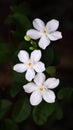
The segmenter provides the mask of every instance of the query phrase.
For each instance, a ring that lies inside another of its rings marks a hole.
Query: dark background
[[[26,0],[26,1],[30,6],[32,13],[29,17],[31,21],[31,23],[33,19],[37,17],[42,19],[42,20],[46,22],[54,18],[60,21],[60,25],[59,29],[62,33],[63,37],[60,41],[57,41],[52,43],[54,47],[58,51],[61,56],[61,60],[60,64],[58,68],[58,77],[61,78],[61,79],[63,86],[70,87],[72,87],[73,85],[73,0]],[[9,43],[9,37],[8,33],[9,29],[7,25],[7,28],[3,23],[3,22],[10,13],[10,8],[8,8],[12,5],[18,4],[24,1],[25,0],[0,0],[0,42],[8,41]],[[11,68],[12,68],[11,64],[6,64],[8,65],[2,64],[0,68],[0,71],[3,73],[0,73],[0,86],[6,86],[10,84],[11,84],[12,79],[11,74]],[[62,122],[61,126],[63,125],[65,128],[69,130],[69,129],[73,128],[72,119],[73,121],[73,110],[72,106],[67,106],[67,110],[68,115],[65,116],[65,121]]]

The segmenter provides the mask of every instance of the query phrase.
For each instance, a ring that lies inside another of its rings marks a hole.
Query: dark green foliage
[[[57,66],[60,62],[60,57],[58,53],[53,47],[49,46],[46,48],[47,49],[43,51],[42,49],[42,60],[45,64],[47,69],[48,66]]]
[[[24,31],[20,31],[19,29],[14,30],[16,31],[11,31],[13,38],[14,39],[19,43],[19,41],[22,41],[25,34]]]
[[[5,130],[19,130],[19,129],[18,125],[12,120],[10,119],[6,119],[4,120]]]
[[[73,93],[73,88],[63,88],[58,91],[58,95],[57,96],[59,100],[62,100],[67,102],[70,101],[71,97]]]
[[[3,63],[4,61],[4,63],[9,61],[11,58],[11,54],[10,45],[6,43],[0,43],[0,63]]]
[[[16,24],[16,27],[20,28],[21,31],[21,29],[25,31],[24,29],[26,29],[26,30],[30,28],[31,26],[30,22],[26,16],[22,14],[18,13],[14,13],[12,16],[12,17],[14,20]]]
[[[13,13],[17,12],[16,13],[26,14],[24,15],[29,15],[31,11],[30,9],[30,5],[25,2],[22,2],[21,4],[13,6],[10,7],[10,8]]]
[[[4,120],[0,125],[0,130],[19,130],[18,124],[17,124],[12,120],[9,118],[8,118],[4,119]]]
[[[41,104],[35,107],[34,106],[33,113],[33,118],[36,124],[39,125],[43,125],[47,120],[53,113],[55,109],[55,104],[51,104],[43,102]]]
[[[20,83],[14,82],[11,88],[10,89],[10,94],[13,99],[15,96],[17,96],[18,93],[21,92],[22,88],[22,84]]]
[[[53,119],[57,120],[61,120],[63,117],[63,111],[61,106],[57,103],[56,104],[55,111],[54,112],[52,116],[53,116]]]
[[[46,48],[47,49],[43,51],[42,49],[42,60],[45,64],[47,68],[49,66],[53,63],[54,57],[54,49],[50,46],[49,46]]]
[[[49,66],[46,68],[46,72],[51,76],[55,76],[56,72],[56,67],[54,66]]]
[[[13,109],[12,114],[12,118],[15,122],[19,123],[27,119],[30,115],[31,111],[31,107],[29,103],[29,101],[27,97],[23,97],[25,98],[22,98],[16,102],[16,103]]]
[[[18,73],[14,71],[13,74],[13,81],[17,83],[25,84],[26,82],[25,78],[25,74],[23,73]]]
[[[10,107],[11,109],[12,103],[7,99],[0,99],[0,119],[2,119],[7,113],[8,112],[9,112]]]
[[[14,25],[15,29],[13,27],[11,31],[13,38],[17,41],[22,41],[24,36],[25,35],[27,30],[30,28],[31,28],[31,23],[27,16],[28,15],[29,15],[31,11],[30,12],[30,8],[28,4],[24,2],[18,5],[12,6],[10,7],[11,11],[11,13],[5,21],[4,23],[6,24],[10,24]]]

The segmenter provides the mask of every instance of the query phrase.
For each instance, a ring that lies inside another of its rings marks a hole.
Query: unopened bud
[[[30,41],[32,39],[27,35],[25,35],[24,38],[26,41]]]
[[[33,47],[29,47],[30,50],[34,50],[34,48]]]

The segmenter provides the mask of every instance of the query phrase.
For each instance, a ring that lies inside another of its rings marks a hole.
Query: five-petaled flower
[[[46,26],[45,23],[40,19],[37,18],[33,20],[33,27],[36,29],[31,29],[26,32],[26,35],[31,36],[29,37],[35,40],[40,38],[39,42],[38,43],[40,48],[45,49],[46,49],[46,48],[50,43],[50,41],[54,41],[62,38],[62,36],[61,32],[55,30],[57,30],[59,26],[59,21],[54,19],[53,19],[48,22],[47,22]]]
[[[55,93],[51,90],[49,89],[53,89],[56,88],[59,84],[59,79],[53,78],[49,78],[45,81],[46,78],[44,74],[43,73],[39,73],[35,76],[34,81],[35,82],[31,82],[23,86],[24,89],[26,93],[32,93],[30,97],[30,101],[31,105],[33,105],[34,106],[39,104],[42,100],[43,99],[48,103],[54,103],[55,101]]]
[[[18,57],[20,61],[21,62],[23,63],[19,63],[15,65],[14,64],[13,70],[15,70],[17,72],[22,73],[26,71],[27,71],[25,75],[25,78],[29,81],[30,81],[34,78],[35,74],[35,72],[39,73],[44,71],[45,70],[45,66],[44,63],[43,63],[40,61],[38,60],[40,60],[42,55],[40,50],[33,50],[35,51],[31,52],[31,56],[29,58],[29,55],[27,51],[22,50],[18,53]]]

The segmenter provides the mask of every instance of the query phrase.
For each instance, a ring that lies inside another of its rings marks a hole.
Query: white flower
[[[39,60],[41,59],[41,55],[42,55],[40,50],[34,50],[31,54],[30,58],[29,59],[29,55],[27,51],[22,50],[18,53],[18,57],[20,61],[21,62],[23,62],[15,65],[14,64],[13,70],[15,70],[17,72],[22,73],[26,71],[27,71],[25,77],[28,81],[30,81],[34,78],[35,74],[35,71],[39,73],[39,72],[43,72],[45,70],[45,66],[44,63],[43,63],[40,61]]]
[[[32,93],[30,97],[30,101],[31,105],[35,105],[34,106],[39,104],[42,100],[43,99],[48,103],[54,103],[55,101],[55,93],[51,90],[49,89],[53,89],[57,87],[59,83],[59,79],[53,78],[48,78],[45,82],[45,78],[46,78],[44,74],[43,73],[39,73],[35,76],[34,81],[35,82],[31,82],[23,86],[23,87],[25,91],[25,92],[30,93]]]
[[[53,41],[57,40],[62,38],[61,32],[57,31],[55,30],[57,30],[59,25],[59,21],[58,21],[54,19],[53,19],[48,22],[47,22],[46,26],[45,23],[40,19],[37,18],[33,20],[33,27],[36,29],[31,29],[26,32],[26,35],[31,36],[29,37],[35,40],[40,38],[39,43],[38,43],[40,48],[44,49],[50,44],[50,40]]]

